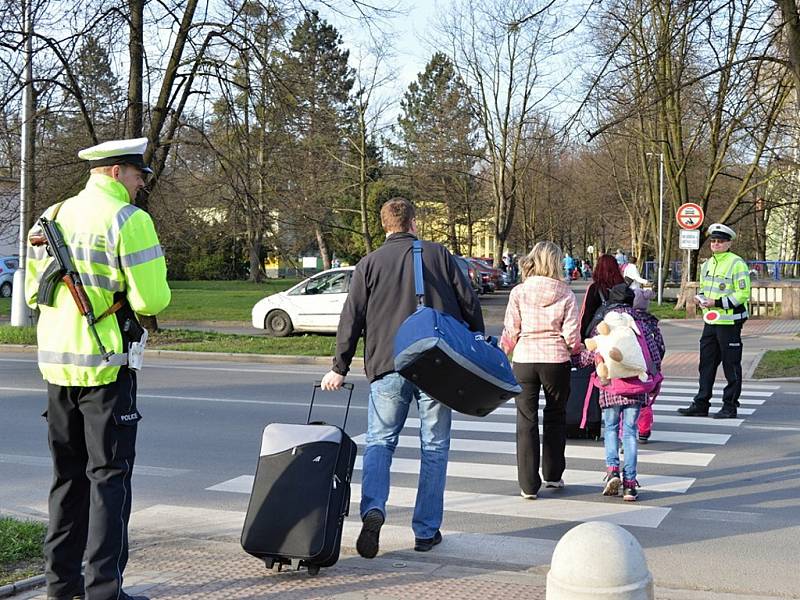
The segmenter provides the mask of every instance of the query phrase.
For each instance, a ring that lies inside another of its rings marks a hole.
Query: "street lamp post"
[[[26,242],[28,215],[31,206],[33,159],[33,134],[32,125],[34,108],[33,104],[32,39],[32,0],[25,0],[22,5],[24,16],[25,42],[25,57],[23,99],[23,111],[21,145],[20,186],[19,243],[19,267],[14,274],[12,289],[11,326],[26,326],[33,324],[33,316],[25,301],[24,284],[25,280]]]
[[[647,152],[646,156],[653,156],[657,155],[659,158],[659,208],[658,231],[658,260],[657,283],[657,304],[662,305],[663,290],[663,170],[664,166],[663,157],[663,153],[657,153]]]

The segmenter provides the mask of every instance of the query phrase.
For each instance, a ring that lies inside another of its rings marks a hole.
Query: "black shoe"
[[[46,600],[85,600],[85,595],[84,578],[82,575],[79,580],[78,590],[73,594],[65,596],[48,596]]]
[[[150,600],[150,598],[142,595],[131,596],[124,592],[122,592],[119,598],[119,600]]]
[[[635,502],[638,496],[637,487],[637,481],[623,481],[623,500],[627,502]]]
[[[700,407],[694,402],[686,408],[680,408],[676,411],[680,414],[684,416],[708,416],[709,411],[708,407],[704,408]]]
[[[640,433],[638,437],[639,441],[644,444],[648,443],[649,439],[651,435],[651,431],[647,433]]]
[[[608,469],[603,481],[605,484],[602,495],[607,496],[618,496],[620,488],[622,482],[618,470]]]
[[[737,417],[737,413],[736,409],[723,408],[712,416],[715,419],[722,419],[735,418]]]
[[[378,554],[380,530],[385,520],[384,516],[379,509],[371,509],[364,515],[362,528],[356,543],[356,548],[360,556],[370,559],[375,557]]]
[[[421,552],[426,552],[430,550],[435,546],[441,543],[442,539],[442,536],[439,530],[437,530],[433,537],[425,539],[421,538],[415,538],[415,545],[414,550]]]

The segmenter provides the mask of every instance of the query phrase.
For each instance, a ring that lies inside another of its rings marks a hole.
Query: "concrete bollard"
[[[654,600],[653,580],[648,568],[642,548],[633,535],[618,525],[605,522],[587,522],[574,527],[563,536],[555,548],[547,577],[546,600],[596,600],[606,598],[617,600]]]

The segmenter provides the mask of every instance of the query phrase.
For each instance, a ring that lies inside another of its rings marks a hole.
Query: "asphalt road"
[[[513,405],[481,420],[457,416],[448,482],[445,527],[449,535],[472,535],[484,545],[497,544],[492,561],[521,567],[531,555],[548,557],[556,540],[579,521],[599,519],[620,523],[635,534],[646,550],[651,570],[660,586],[800,597],[800,485],[800,384],[767,387],[754,383],[746,385],[743,406],[747,411],[737,423],[674,418],[674,409],[685,401],[694,382],[672,380],[658,405],[654,441],[641,449],[639,468],[642,482],[641,500],[634,505],[601,496],[602,445],[592,441],[569,441],[566,490],[543,490],[536,502],[520,500],[514,472]],[[249,478],[254,473],[262,428],[267,422],[304,422],[312,385],[326,371],[324,367],[148,359],[139,387],[139,408],[142,413],[134,485],[134,512],[147,516],[152,511],[176,519],[193,510],[207,515],[240,514],[247,509]],[[44,388],[32,354],[0,353],[0,511],[45,516],[50,472],[44,419]],[[404,434],[411,442],[397,450],[388,524],[392,531],[408,532],[416,477],[415,423],[411,420]],[[356,388],[346,430],[358,440],[366,428],[367,383],[362,374],[349,376]],[[338,423],[343,418],[343,393],[321,392],[313,418]],[[475,550],[450,556],[454,564],[474,564]],[[354,473],[355,499],[361,473]],[[354,502],[350,519],[355,521],[358,510]]]

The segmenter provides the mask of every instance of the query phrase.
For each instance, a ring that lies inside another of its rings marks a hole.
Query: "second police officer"
[[[710,400],[718,366],[722,364],[727,383],[723,391],[721,410],[714,414],[714,418],[736,418],[742,384],[742,326],[749,315],[748,310],[751,286],[748,266],[742,258],[729,251],[736,234],[732,228],[720,223],[714,223],[708,229],[712,256],[703,264],[698,293],[694,301],[702,307],[705,324],[700,341],[699,389],[689,407],[678,409],[679,414],[686,416],[708,416]]]

